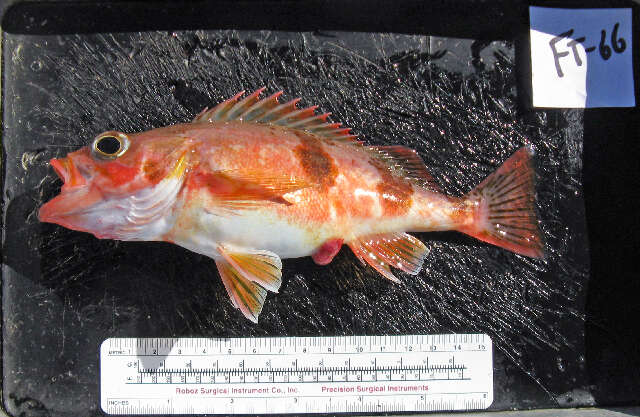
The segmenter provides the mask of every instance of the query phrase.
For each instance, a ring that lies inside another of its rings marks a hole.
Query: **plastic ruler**
[[[227,338],[113,338],[105,340],[100,347],[101,381],[101,407],[107,414],[255,414],[368,412],[373,413],[486,409],[493,401],[492,340],[485,334],[444,334],[438,335],[300,337]]]

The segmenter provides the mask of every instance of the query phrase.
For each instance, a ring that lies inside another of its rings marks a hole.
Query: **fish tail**
[[[466,205],[472,207],[473,213],[473,222],[457,230],[481,240],[522,255],[538,258],[543,257],[543,246],[538,227],[538,222],[535,211],[535,174],[532,163],[533,150],[525,146],[512,155],[505,163],[481,183],[466,196]]]

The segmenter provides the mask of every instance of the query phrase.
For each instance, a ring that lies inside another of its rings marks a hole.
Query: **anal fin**
[[[348,243],[349,246],[357,257],[362,261],[368,264],[379,272],[388,279],[395,282],[399,282],[398,278],[390,271],[390,265],[412,275],[417,275],[422,267],[424,259],[428,253],[428,250],[421,241],[406,233],[390,233],[385,234],[362,237]]]

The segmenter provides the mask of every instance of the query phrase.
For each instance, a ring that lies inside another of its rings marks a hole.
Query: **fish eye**
[[[92,152],[94,156],[100,159],[114,159],[124,154],[129,146],[129,139],[124,133],[113,131],[105,132],[99,135],[94,139],[92,147]]]

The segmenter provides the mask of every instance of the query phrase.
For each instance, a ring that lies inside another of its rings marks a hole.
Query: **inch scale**
[[[301,337],[233,338],[114,338],[105,340],[100,347],[101,379],[101,407],[108,414],[259,414],[307,413],[435,411],[486,409],[493,401],[492,340],[485,334],[447,334],[439,335]]]

